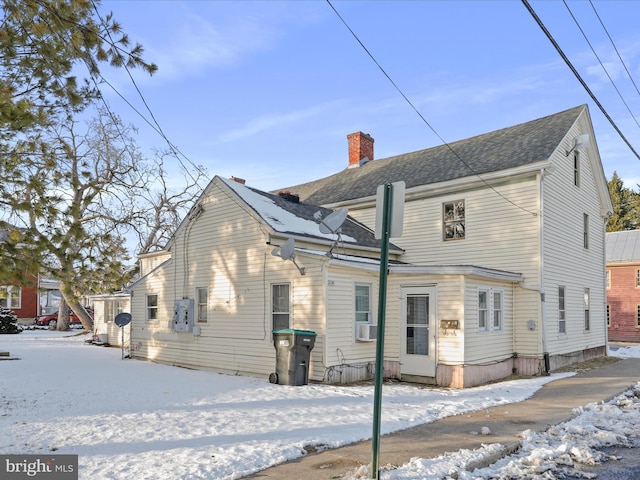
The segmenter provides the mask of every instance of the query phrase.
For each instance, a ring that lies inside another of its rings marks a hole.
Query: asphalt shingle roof
[[[525,165],[548,159],[579,116],[587,107],[582,105],[568,110],[525,123],[440,146],[368,162],[360,167],[348,169],[318,180],[277,190],[286,190],[298,195],[301,201],[319,205],[326,205],[375,195],[378,186],[387,182],[405,181],[407,188],[452,180],[478,174],[483,174]]]

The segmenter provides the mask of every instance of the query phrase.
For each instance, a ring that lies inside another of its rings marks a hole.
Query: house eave
[[[512,179],[531,175],[551,166],[550,158],[544,160],[513,168],[495,171],[479,175],[472,175],[447,181],[427,184],[417,186],[405,189],[405,200],[409,200],[446,193],[453,190],[458,191],[465,188],[474,188],[479,185],[496,183],[508,179]],[[323,205],[327,208],[334,208],[356,206],[370,206],[375,205],[376,199],[376,195],[333,203]]]

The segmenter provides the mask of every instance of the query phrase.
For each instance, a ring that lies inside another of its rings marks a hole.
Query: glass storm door
[[[436,356],[435,347],[435,287],[404,287],[402,291],[401,346],[401,374],[434,377],[435,373]]]

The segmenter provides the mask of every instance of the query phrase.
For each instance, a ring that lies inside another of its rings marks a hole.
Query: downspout
[[[547,346],[546,323],[545,293],[544,288],[544,235],[543,229],[544,213],[544,182],[545,168],[540,170],[540,192],[539,196],[540,200],[539,225],[540,264],[540,286],[535,286],[527,285],[523,282],[520,282],[520,287],[524,289],[536,291],[540,293],[541,310],[540,323],[545,370],[547,376],[550,372],[550,358]]]
[[[612,214],[611,212],[607,212],[607,213],[604,217],[603,240],[603,250],[602,248],[603,263],[605,267],[604,272],[603,286],[604,294],[603,296],[604,300],[604,314],[605,322],[604,320],[605,355],[609,357],[608,334],[607,309],[608,302],[607,297],[607,273],[606,250],[606,225]]]

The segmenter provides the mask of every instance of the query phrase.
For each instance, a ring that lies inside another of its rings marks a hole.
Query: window
[[[502,291],[493,291],[493,300],[492,304],[493,318],[493,324],[492,326],[493,330],[502,330],[503,323],[502,319],[503,315],[503,296]]]
[[[488,290],[478,290],[478,327],[479,331],[487,331],[488,327],[487,322],[488,313],[489,309],[488,302]]]
[[[609,289],[611,288],[611,272],[610,270],[606,270],[606,288]]]
[[[503,329],[503,291],[498,289],[482,288],[478,288],[478,329],[480,332],[495,331],[499,331]]]
[[[559,286],[558,289],[558,332],[562,334],[566,334],[566,321],[565,298],[565,286]]]
[[[146,307],[147,313],[146,320],[156,320],[158,317],[158,294],[150,294],[146,296]]]
[[[286,284],[272,284],[272,322],[273,330],[285,329],[290,327],[290,286],[287,282]]]
[[[640,305],[637,305],[637,313],[636,324],[639,328],[640,326]]]
[[[0,286],[0,308],[15,309],[21,309],[21,289],[11,286]]]
[[[201,287],[196,289],[197,313],[197,322],[206,322],[208,318],[208,287]]]
[[[371,322],[371,304],[370,297],[371,285],[355,284],[355,318],[356,322]]]
[[[574,173],[574,185],[579,187],[580,185],[580,163],[579,152],[576,148],[574,151],[574,169],[573,167]]]
[[[586,249],[590,248],[589,247],[589,217],[587,213],[583,214],[583,247]]]
[[[607,326],[610,326],[610,306],[608,303],[606,306],[606,310]]]
[[[456,201],[443,203],[443,236],[445,241],[451,240],[464,239],[465,237],[465,204],[464,200],[458,200]]]
[[[640,286],[640,269],[637,269],[636,272],[636,285],[637,287]]]
[[[121,300],[106,300],[104,306],[104,321],[108,323],[109,322],[113,322],[118,314],[123,312],[125,307],[125,302]]]
[[[590,292],[589,288],[585,288],[584,293],[584,327],[585,331],[589,331],[590,329]]]

